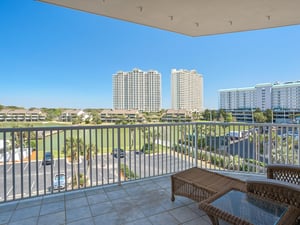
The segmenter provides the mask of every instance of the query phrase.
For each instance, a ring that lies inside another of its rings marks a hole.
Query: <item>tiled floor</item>
[[[47,225],[56,225],[60,224],[75,225],[88,225],[92,224],[111,225],[117,224],[148,225],[174,225],[178,224],[191,225],[210,225],[211,223],[206,214],[198,208],[198,204],[187,198],[176,196],[174,203],[170,199],[171,195],[170,186],[170,176],[160,177],[122,184],[121,186],[108,186],[73,192],[63,193],[31,199],[0,204],[0,224],[13,225],[32,225],[36,224]]]

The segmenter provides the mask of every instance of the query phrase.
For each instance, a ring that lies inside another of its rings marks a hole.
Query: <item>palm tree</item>
[[[86,176],[83,177],[84,183],[86,183],[86,180],[89,179],[89,173],[90,169],[91,161],[96,151],[96,146],[92,144],[83,145],[85,144],[81,138],[77,138],[77,139],[72,138],[66,140],[66,143],[67,157],[70,157],[72,165],[75,164],[79,165],[77,164],[80,162],[80,158],[82,155],[85,161],[86,159],[87,165],[86,163],[87,167]],[[78,171],[76,170],[76,166],[72,167],[74,169],[73,172],[75,176],[74,178],[79,186],[80,182],[80,177],[78,180]]]
[[[86,145],[84,148],[86,149],[86,156],[83,157],[86,159],[87,163],[87,170],[86,175],[87,173],[87,178],[90,178],[89,175],[90,168],[91,162],[90,162],[93,157],[95,154],[96,150],[96,146],[92,144],[88,144],[90,145]]]
[[[299,147],[298,144],[298,139],[293,139],[293,137],[289,136],[286,137],[283,141],[279,135],[277,141],[278,142],[282,144],[273,148],[272,149],[272,162],[281,163],[290,163],[292,164],[297,163],[293,160],[296,150],[297,152]]]
[[[129,129],[130,133],[129,131],[130,137],[129,149],[132,150],[134,143],[134,136],[135,132],[134,134],[135,129],[133,128],[131,128]]]
[[[76,180],[78,186],[79,186],[78,171],[77,171],[75,166],[72,165],[76,164],[78,165],[78,164],[80,160],[80,156],[83,152],[84,147],[82,139],[77,138],[77,139],[72,138],[68,138],[67,140],[66,138],[66,154],[70,159],[73,170],[75,180]],[[73,179],[72,177],[72,181],[73,183]]]
[[[255,157],[253,159],[255,163],[256,170],[254,171],[258,171],[259,166],[260,166],[259,162],[260,156],[260,149],[263,144],[264,134],[260,133],[254,129],[253,128],[253,133],[250,133],[248,141],[249,140],[251,144],[252,142],[253,153]]]
[[[144,140],[144,145],[143,150],[147,152],[149,151],[150,152],[155,150],[155,145],[157,141],[158,141],[160,136],[160,132],[158,131],[157,127],[146,127],[141,129]]]

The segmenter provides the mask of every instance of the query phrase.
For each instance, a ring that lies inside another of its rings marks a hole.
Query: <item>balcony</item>
[[[205,213],[198,209],[198,204],[187,198],[177,196],[175,202],[171,202],[170,174],[196,166],[212,170],[242,179],[255,176],[265,176],[265,168],[267,164],[279,163],[293,165],[300,165],[300,160],[298,147],[299,143],[297,125],[292,125],[224,123],[165,123],[161,124],[114,126],[92,126],[9,128],[0,128],[0,203],[0,218],[1,224],[134,224],[211,224]],[[66,179],[58,181],[58,188],[54,188],[56,174],[64,174]],[[45,153],[50,153],[50,163],[46,163]],[[113,149],[119,149],[116,154],[111,154]],[[121,158],[121,149],[125,151]],[[233,132],[241,135],[232,136]]]
[[[13,201],[0,205],[0,222],[7,225],[18,224],[45,224],[106,224],[110,225],[117,224],[175,224],[196,224],[207,225],[212,224],[205,213],[198,208],[198,204],[188,198],[177,196],[173,203],[170,199],[171,196],[170,175],[144,179],[133,182],[128,182],[121,185],[111,185],[70,192],[61,193],[53,195],[48,195],[30,199]]]

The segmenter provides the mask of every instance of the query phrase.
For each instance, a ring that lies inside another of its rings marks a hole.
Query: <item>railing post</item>
[[[7,168],[7,154],[6,150],[7,152],[6,137],[6,132],[4,132],[3,137],[3,168],[5,172],[2,174],[4,174],[3,187],[4,192],[2,198],[3,196],[4,201],[7,201],[7,187],[6,182],[7,178],[6,174]]]
[[[273,144],[272,135],[272,125],[269,125],[268,130],[268,136],[269,134],[268,143],[268,164],[271,164],[272,162],[272,142]]]
[[[118,159],[117,163],[118,161],[118,185],[121,185],[121,167],[120,152],[121,147],[120,142],[120,127],[118,127],[117,133],[118,137],[117,135],[117,140],[118,144],[117,142],[118,149],[117,156],[118,156],[117,161]]]
[[[195,141],[194,146],[195,146],[194,155],[195,161],[195,165],[193,166],[198,167],[198,133],[197,124],[195,124],[195,130],[194,134],[195,138],[194,137]]]

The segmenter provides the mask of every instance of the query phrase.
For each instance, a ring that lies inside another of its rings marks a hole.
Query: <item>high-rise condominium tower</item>
[[[190,111],[203,111],[203,78],[201,74],[199,74],[194,70],[179,70],[173,69],[171,72],[171,91],[172,105],[172,109],[184,109]]]
[[[274,83],[270,83],[256,84],[254,87],[242,88],[225,89],[219,90],[219,108],[227,110],[235,110],[254,109],[258,108],[264,111],[268,109],[277,110],[281,109],[300,110],[300,81],[296,81],[294,82]]]
[[[156,71],[152,70],[145,72],[138,69],[133,69],[133,71],[127,72],[120,71],[113,75],[113,105],[114,109],[124,109],[128,110],[131,109],[135,109],[140,110],[146,112],[156,112],[161,110],[161,74]]]

